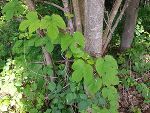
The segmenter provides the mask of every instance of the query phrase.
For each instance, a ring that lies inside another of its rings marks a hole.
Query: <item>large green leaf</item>
[[[32,11],[30,12],[26,15],[26,17],[27,19],[33,22],[39,19],[38,18],[37,12],[33,11]]]
[[[73,40],[71,36],[68,34],[67,34],[61,38],[61,45],[62,51],[64,51],[68,49],[68,48],[71,44]]]
[[[51,17],[46,15],[41,21],[41,27],[39,28],[43,29],[47,29],[50,23],[51,25],[52,22],[52,18]]]
[[[30,12],[26,15],[27,20],[22,21],[19,27],[19,30],[24,31],[28,28],[29,30],[29,34],[31,34],[36,31],[36,30],[40,28],[41,24],[40,20],[38,18],[37,12],[32,12],[34,11]]]
[[[108,98],[109,101],[118,101],[119,94],[118,96],[117,89],[115,87],[111,86],[107,87],[104,87],[102,90],[102,95],[104,98]]]
[[[56,24],[59,28],[64,29],[66,28],[66,25],[64,21],[60,15],[53,14],[52,17],[52,19]]]
[[[102,75],[103,84],[107,86],[114,85],[120,84],[119,83],[119,78],[116,76],[118,72],[117,68],[118,70],[118,68],[116,60],[111,56],[109,55],[107,55],[103,58],[98,58],[96,62],[96,70],[101,77]]]
[[[77,70],[73,72],[72,75],[72,80],[78,83],[82,80],[83,77],[83,73],[79,70]]]
[[[72,66],[73,71],[74,70],[79,70],[77,69],[82,70],[84,67],[85,63],[82,59],[78,59],[77,61],[76,59]]]
[[[57,27],[54,23],[53,23],[49,24],[49,25],[47,29],[47,34],[49,38],[50,38],[52,43],[57,39],[59,32],[58,28]]]
[[[22,21],[19,27],[20,32],[21,31],[25,31],[29,26],[31,22],[27,20],[23,20],[25,21]]]
[[[118,69],[118,66],[116,61],[112,56],[108,55],[106,55],[104,59],[107,64],[108,62],[107,66],[109,63],[109,66],[115,69]]]
[[[103,70],[104,59],[102,58],[98,58],[96,62],[96,66],[95,64],[96,68],[96,69],[99,75],[101,76],[105,74],[105,72]]]
[[[94,79],[93,71],[93,67],[89,64],[85,64],[84,68],[83,72],[84,70],[84,83],[87,85],[91,83]]]
[[[101,78],[96,78],[98,79],[93,80],[90,85],[89,84],[87,88],[90,93],[90,94],[94,95],[97,91],[99,91],[102,86],[102,82]]]
[[[78,44],[83,48],[84,48],[85,44],[85,42],[83,34],[80,32],[76,32],[73,34],[74,42]]]
[[[40,29],[40,20],[38,20],[34,21],[34,22],[30,24],[29,29],[29,34],[31,34],[37,30],[39,27]]]

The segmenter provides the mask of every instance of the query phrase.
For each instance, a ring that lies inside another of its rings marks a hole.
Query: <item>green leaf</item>
[[[66,95],[66,99],[67,103],[71,103],[76,97],[76,94],[74,93],[69,93]]]
[[[73,40],[71,36],[68,34],[67,34],[61,38],[61,47],[63,52],[68,49],[68,48],[71,44]]]
[[[78,83],[79,82],[81,81],[83,77],[83,73],[79,70],[77,70],[73,72],[72,75],[72,80]]]
[[[38,37],[35,41],[35,47],[37,47],[42,46],[46,44],[46,40],[47,39],[43,38]]]
[[[99,78],[97,79],[92,82],[91,83],[91,84],[87,87],[89,92],[93,95],[99,90],[100,90],[100,89],[102,86],[102,82],[101,78]]]
[[[101,74],[103,74],[104,76],[105,72],[103,70],[104,59],[102,58],[98,58],[96,62],[96,69],[99,75],[102,76]]]
[[[40,20],[35,20],[37,21],[32,22],[29,27],[29,34],[31,34],[36,31],[36,30],[40,28]]]
[[[108,98],[109,101],[118,101],[119,94],[118,96],[117,89],[115,87],[111,86],[107,87],[104,87],[102,90],[102,95],[104,98]]]
[[[37,12],[32,12],[34,11],[30,12],[26,15],[27,19],[28,20],[24,20],[23,23],[22,21],[19,27],[19,30],[24,31],[28,28],[29,29],[29,33],[30,35],[38,29],[40,28],[41,24],[40,20],[38,18]]]
[[[84,68],[85,63],[82,59],[78,59],[77,61],[76,59],[72,66],[72,69],[75,70],[81,69]]]
[[[83,49],[85,46],[85,42],[83,34],[79,32],[75,32],[73,35],[73,36],[75,43],[79,44]]]
[[[29,26],[31,22],[29,20],[25,20],[23,21],[22,21],[19,27],[20,32],[21,31],[25,31]]]
[[[102,76],[103,84],[107,86],[114,85],[118,85],[119,83],[119,78],[116,76],[115,75],[119,72],[115,70],[110,70],[112,71],[108,71],[105,75]]]
[[[54,82],[50,82],[48,85],[48,89],[51,91],[54,91],[56,87],[56,84]]]
[[[50,38],[52,43],[57,39],[59,32],[58,28],[57,27],[54,23],[53,23],[49,24],[49,25],[47,29],[47,34],[49,38]]]
[[[33,11],[32,11],[30,12],[26,15],[26,17],[27,19],[32,21],[33,22],[39,19],[38,18],[37,12]]]
[[[64,21],[60,15],[53,14],[52,17],[53,20],[59,28],[64,29],[66,28],[66,25]]]
[[[13,16],[14,15],[18,14],[22,14],[24,10],[23,6],[21,5],[23,4],[19,4],[21,3],[17,0],[13,0],[9,2],[3,7],[2,13],[5,14],[6,14],[6,20],[10,20]]]
[[[47,42],[45,47],[48,52],[51,53],[53,51],[54,47],[54,45],[49,41]]]
[[[102,109],[100,109],[99,113],[110,113],[110,111],[108,109],[104,108]]]
[[[79,111],[86,110],[87,110],[87,109],[90,105],[90,103],[89,102],[84,100],[85,101],[81,101],[78,105],[79,109]]]
[[[105,61],[105,62],[109,63],[112,68],[117,69],[118,69],[118,66],[116,61],[112,56],[108,55],[106,55],[104,59]]]
[[[84,65],[83,69],[84,68],[83,72],[84,70],[84,83],[87,85],[91,83],[94,79],[93,71],[93,67],[89,64],[85,64],[87,65]]]
[[[39,28],[43,29],[47,29],[50,23],[51,25],[52,22],[52,18],[51,17],[46,15],[41,21],[41,27]]]

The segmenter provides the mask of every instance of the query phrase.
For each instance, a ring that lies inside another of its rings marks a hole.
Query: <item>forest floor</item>
[[[129,113],[133,113],[133,111],[131,112],[131,109],[135,109],[135,112],[134,113],[150,113],[150,104],[145,103],[144,100],[144,99],[141,94],[137,91],[135,86],[131,87],[128,88],[128,89],[123,86],[124,85],[119,85],[118,89],[120,93],[119,111],[119,113]],[[131,75],[129,76],[131,76],[139,83],[143,83],[150,82],[150,71],[146,72],[141,78],[138,78],[136,73],[131,73]],[[142,112],[139,112],[140,111]]]

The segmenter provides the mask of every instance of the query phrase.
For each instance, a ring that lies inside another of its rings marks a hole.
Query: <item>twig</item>
[[[122,18],[123,15],[125,11],[128,6],[128,4],[130,1],[131,0],[126,0],[126,1],[122,10],[114,25],[112,28],[112,32],[114,32],[119,22]],[[103,48],[102,52],[103,51],[104,54],[109,43],[112,38],[112,34],[111,31],[108,35],[107,39],[104,43]]]
[[[105,44],[106,39],[107,41],[107,37],[109,33],[110,31],[112,35],[112,33],[113,33],[111,29],[114,19],[116,15],[121,4],[122,0],[116,0],[110,13],[108,18],[108,22],[106,23],[108,23],[103,35],[103,44]]]
[[[64,8],[54,3],[48,2],[49,1],[44,1],[43,3],[51,5],[63,11],[65,11]]]

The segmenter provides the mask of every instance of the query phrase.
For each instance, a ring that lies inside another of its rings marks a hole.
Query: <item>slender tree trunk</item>
[[[104,1],[106,0],[85,0],[85,26],[84,31],[85,29],[84,33],[86,40],[86,48],[85,48],[87,52],[91,54],[92,56],[97,57],[98,57],[102,55],[102,42],[103,26],[104,10]]]
[[[121,45],[120,47],[121,51],[127,50],[125,49],[130,48],[134,37],[134,32],[137,18],[138,14],[138,9],[140,0],[131,0],[127,9],[126,10],[126,19],[125,21],[123,33],[122,32]]]
[[[82,28],[81,21],[80,13],[79,4],[78,0],[73,0],[72,3],[73,3],[73,7],[75,16],[75,23],[76,31],[78,31],[82,32]]]

